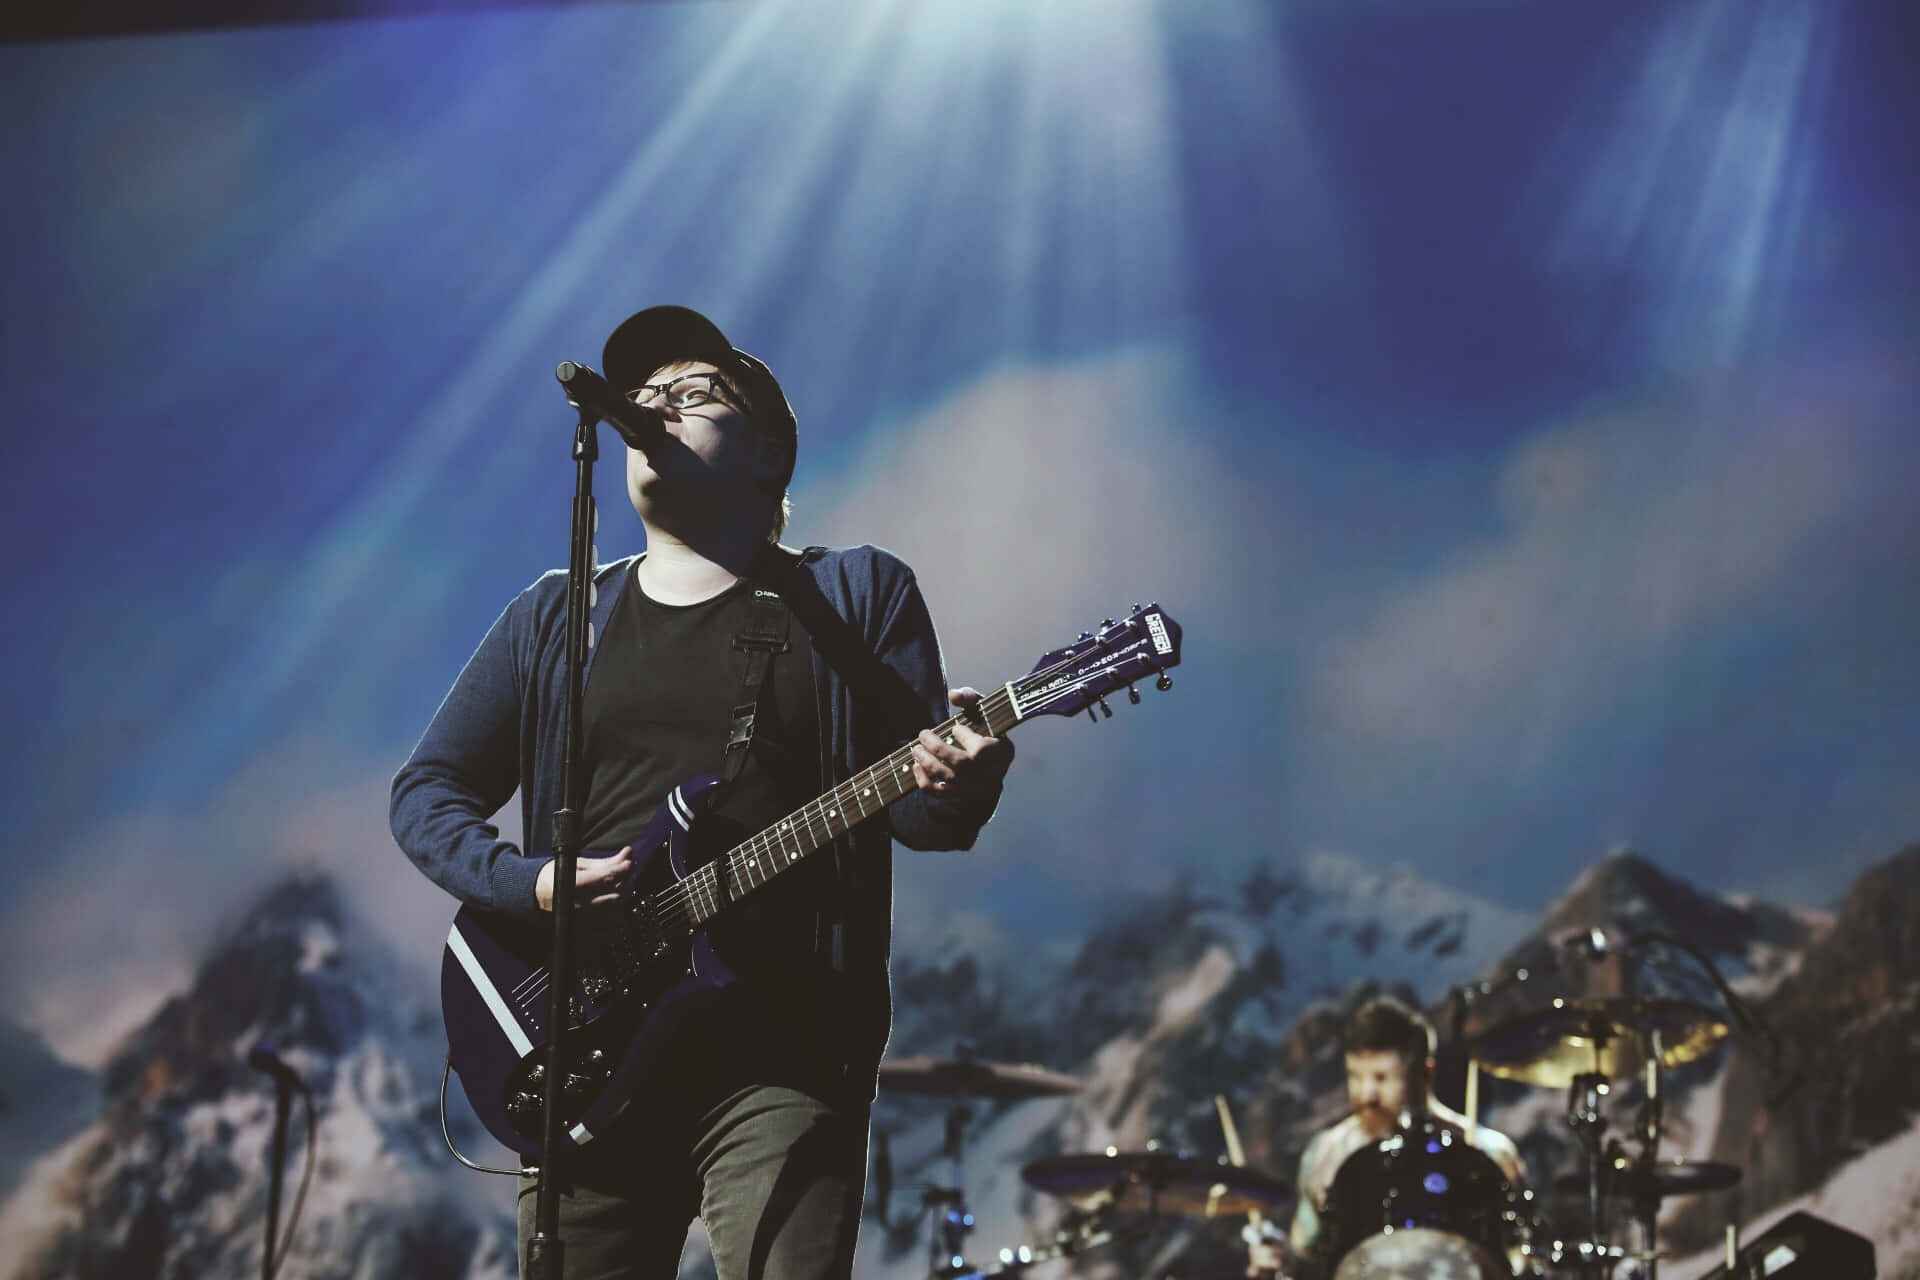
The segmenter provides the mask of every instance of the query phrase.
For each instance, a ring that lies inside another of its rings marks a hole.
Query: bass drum
[[[1327,1198],[1327,1229],[1336,1280],[1509,1280],[1519,1270],[1510,1259],[1520,1257],[1525,1245],[1513,1189],[1495,1162],[1447,1126],[1424,1121],[1349,1156],[1336,1173]]]

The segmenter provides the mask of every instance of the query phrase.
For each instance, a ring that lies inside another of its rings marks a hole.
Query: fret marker
[[[834,809],[828,809],[826,812],[826,816],[830,818],[838,816],[838,811]]]
[[[781,830],[785,831],[791,829],[791,823],[789,822],[783,821],[781,825]]]
[[[859,793],[863,796],[870,796],[872,792],[871,788],[865,788]]]
[[[797,850],[789,850],[789,861],[791,862],[797,860],[799,854]]]

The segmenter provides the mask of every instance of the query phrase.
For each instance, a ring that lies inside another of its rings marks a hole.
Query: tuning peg
[[[1104,696],[1096,699],[1097,707],[1110,719],[1112,716],[1112,710],[1104,698]]]
[[[1133,602],[1130,607],[1130,613],[1138,613],[1142,606],[1137,602]]]
[[[1171,676],[1162,671],[1156,679],[1155,684],[1156,689],[1163,691],[1169,690],[1172,686],[1173,682]]]
[[[1078,639],[1082,641],[1091,640],[1093,637],[1093,633],[1088,631],[1084,631],[1079,635]]]
[[[1127,690],[1130,703],[1136,705],[1141,702],[1141,696],[1134,684],[1129,684]]]
[[[1103,631],[1112,627],[1115,623],[1115,619],[1109,617],[1102,620],[1101,627]]]

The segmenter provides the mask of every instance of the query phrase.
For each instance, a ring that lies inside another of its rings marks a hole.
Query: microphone
[[[280,1057],[271,1045],[260,1044],[247,1051],[246,1060],[249,1066],[272,1077],[278,1085],[305,1092],[307,1087],[299,1074]]]
[[[561,384],[569,402],[582,411],[589,412],[611,425],[629,446],[648,453],[654,450],[664,440],[663,418],[657,411],[634,404],[616,391],[598,374],[589,367],[570,361],[563,361],[557,366],[555,376]]]

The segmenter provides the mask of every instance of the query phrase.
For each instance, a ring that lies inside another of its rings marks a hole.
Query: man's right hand
[[[576,905],[598,905],[618,900],[623,882],[633,869],[632,846],[626,846],[612,856],[600,857],[581,856],[577,858],[575,877]],[[538,906],[544,911],[552,911],[557,859],[550,859],[538,872],[535,889]]]

